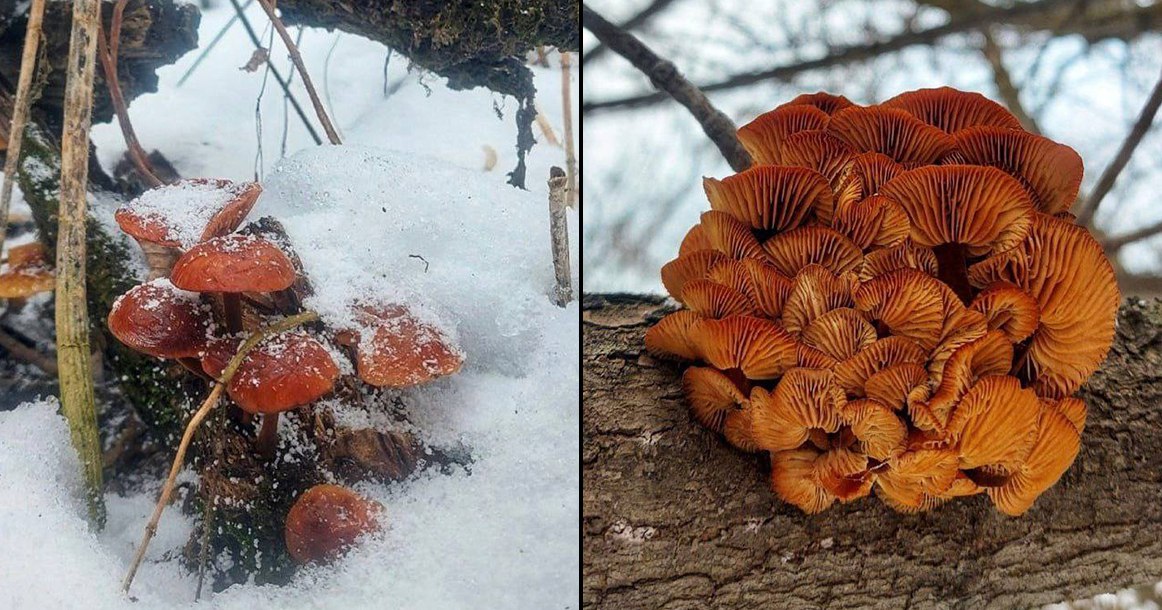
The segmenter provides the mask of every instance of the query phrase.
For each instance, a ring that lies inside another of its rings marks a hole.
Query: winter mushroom
[[[435,325],[422,320],[402,305],[372,305],[363,304],[355,307],[357,322],[365,328],[360,334],[356,354],[357,375],[366,383],[379,387],[405,388],[457,372],[463,363],[463,355],[448,335]]]
[[[299,564],[331,562],[353,545],[360,537],[381,530],[379,520],[384,510],[381,504],[363,497],[347,488],[330,484],[322,484],[312,487],[299,496],[287,514],[285,529],[285,540],[288,553]]]
[[[238,227],[253,207],[262,189],[258,183],[237,184],[228,180],[214,179],[188,179],[147,191],[137,198],[116,210],[114,217],[122,231],[136,239],[150,262],[151,278],[164,274],[173,264],[180,252],[199,242],[230,233]]]
[[[256,445],[260,455],[268,459],[272,457],[277,444],[277,425],[279,413],[313,402],[332,390],[340,372],[327,349],[319,342],[304,332],[289,332],[267,339],[251,350],[242,361],[226,389],[231,399],[247,413],[264,415]],[[211,342],[205,349],[201,364],[205,372],[213,378],[219,378],[237,349],[237,342],[229,339],[220,339]]]
[[[1113,272],[1098,243],[1065,212],[1076,196],[1083,165],[1072,149],[1021,129],[1013,114],[980,95],[943,88],[904,93],[877,106],[857,106],[844,98],[821,93],[797,97],[739,128],[738,136],[757,164],[732,176],[703,179],[709,208],[683,238],[676,259],[662,267],[662,284],[683,309],[666,315],[644,334],[648,352],[688,364],[682,386],[695,420],[744,451],[770,451],[774,492],[809,513],[867,494],[874,484],[884,502],[902,511],[928,510],[956,497],[987,492],[1000,511],[1017,514],[1061,476],[1076,454],[1085,404],[1069,397],[1099,365],[1110,345],[1119,296]]]
[[[0,276],[0,299],[22,299],[40,293],[53,291],[55,287],[55,277],[43,246],[38,241],[12,247],[8,249],[7,269]]]
[[[236,234],[229,234],[204,241],[192,247],[176,261],[171,272],[171,280],[174,285],[185,290],[207,293],[221,293],[229,332],[238,332],[242,327],[240,294],[244,292],[273,292],[285,289],[293,284],[296,272],[291,260],[274,243],[259,237]]]
[[[208,307],[198,294],[176,288],[167,278],[158,278],[147,283],[136,286],[115,300],[106,321],[110,332],[120,341],[133,350],[159,358],[187,359],[199,357],[206,348],[209,333],[212,328],[212,319]]]

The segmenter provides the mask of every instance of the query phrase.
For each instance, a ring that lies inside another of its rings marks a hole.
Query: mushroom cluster
[[[692,416],[745,452],[769,451],[772,490],[809,514],[874,493],[891,507],[908,512],[928,510],[956,497],[984,493],[1004,514],[1020,515],[1066,471],[1078,453],[1087,407],[1073,395],[1101,363],[1112,343],[1119,295],[1113,271],[1097,241],[1069,213],[1082,179],[1082,160],[1073,149],[1022,129],[1014,115],[979,94],[943,88],[906,92],[875,106],[857,106],[844,97],[821,93],[800,96],[741,127],[737,134],[756,164],[728,178],[703,180],[710,207],[682,241],[677,258],[661,268],[663,286],[684,306],[647,331],[646,346],[652,353],[689,362],[682,379]]]
[[[219,380],[248,335],[282,317],[301,313],[306,281],[290,246],[254,227],[273,222],[266,218],[239,230],[262,190],[258,184],[237,185],[225,180],[190,180],[153,189],[115,212],[120,227],[139,242],[150,258],[152,279],[133,288],[116,300],[108,317],[108,328],[118,340],[135,350],[161,359],[173,359],[206,380]],[[266,337],[247,353],[226,385],[226,394],[241,412],[241,423],[248,424],[254,414],[263,417],[254,444],[259,457],[270,460],[277,450],[278,414],[308,405],[335,392],[344,370],[356,372],[352,378],[373,387],[408,388],[458,371],[464,356],[445,334],[401,304],[358,301],[348,304],[352,328],[331,328],[324,322]]]

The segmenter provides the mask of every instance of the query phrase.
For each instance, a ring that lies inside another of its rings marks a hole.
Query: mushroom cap
[[[796,367],[789,369],[775,387],[774,391],[769,393],[761,387],[755,387],[750,393],[754,438],[760,448],[773,452],[791,450],[801,447],[807,440],[812,429],[828,433],[837,432],[842,422],[841,413],[847,403],[842,389],[835,383],[833,373],[827,370]]]
[[[862,399],[848,402],[844,410],[844,420],[851,426],[852,434],[858,439],[860,450],[868,456],[881,461],[885,461],[903,452],[906,447],[907,427],[892,408],[874,399]]]
[[[771,468],[770,482],[772,490],[782,499],[809,514],[818,513],[828,508],[837,500],[836,496],[827,491],[819,482],[816,476],[816,462],[821,453],[816,449],[810,447],[801,449],[775,452],[770,454]]]
[[[196,178],[183,180],[147,191],[131,202],[117,209],[113,216],[123,232],[141,241],[168,247],[189,247],[195,243],[232,232],[239,226],[253,207],[262,189],[258,183],[235,183],[229,180]]]
[[[836,112],[826,126],[825,131],[843,141],[859,152],[879,152],[902,164],[927,164],[935,162],[953,149],[954,145],[950,137],[939,129],[923,122],[904,110],[881,106],[862,107],[854,106]]]
[[[1022,514],[1030,508],[1038,496],[1056,483],[1074,461],[1080,449],[1080,432],[1065,415],[1050,406],[1042,410],[1038,424],[1035,441],[1027,459],[1004,484],[987,490],[990,498],[1000,511],[1013,516]]]
[[[420,319],[407,308],[400,305],[357,305],[356,311],[357,320],[371,336],[361,335],[356,356],[357,374],[364,381],[372,386],[399,388],[414,386],[458,371],[463,363],[463,354],[450,338],[436,326]]]
[[[1015,469],[1027,459],[1036,439],[1041,402],[1031,389],[1022,388],[1018,380],[1012,376],[991,375],[981,378],[963,397],[952,412],[948,424],[948,432],[958,452],[959,468],[969,470],[984,467],[998,467],[1008,470]]]
[[[836,360],[844,360],[851,357],[875,341],[877,337],[875,329],[863,313],[848,307],[837,307],[815,318],[803,329],[799,339],[805,344],[820,351]]]
[[[692,414],[697,421],[705,427],[716,432],[722,432],[727,418],[731,412],[735,411],[742,405],[748,403],[749,383],[743,378],[734,380],[716,369],[698,366],[692,366],[685,371],[682,378],[683,388]]]
[[[228,396],[248,413],[261,414],[277,413],[310,403],[330,392],[339,376],[340,371],[326,348],[309,335],[302,331],[285,333],[265,339],[247,353],[227,386]],[[216,378],[220,376],[235,353],[240,342],[232,339],[211,341],[203,353],[202,364],[204,372]]]
[[[275,244],[263,238],[247,235],[231,234],[213,238],[195,245],[178,259],[171,272],[171,279],[175,286],[191,291],[232,293],[251,292],[273,292],[289,288],[295,280],[296,272],[292,262]]]
[[[826,112],[810,104],[795,104],[780,107],[760,115],[750,122],[739,128],[737,134],[742,145],[751,155],[756,164],[777,164],[780,158],[782,146],[788,136],[802,131],[823,129],[831,117]]]
[[[36,241],[12,247],[7,250],[7,271],[0,275],[0,299],[24,298],[43,292],[52,292],[55,288],[55,277],[45,248],[40,242]]]
[[[805,105],[815,107],[830,115],[837,111],[854,105],[854,103],[844,96],[831,94],[826,92],[818,92],[809,94],[800,94],[788,102],[777,107],[782,108],[792,106]]]
[[[867,253],[859,270],[859,279],[865,282],[879,276],[898,269],[915,269],[934,277],[938,274],[938,261],[932,249],[917,245],[908,238],[901,243]]]
[[[837,275],[841,275],[858,269],[863,260],[862,250],[846,237],[833,229],[823,226],[803,226],[771,237],[762,246],[771,262],[780,273],[792,277],[807,266],[814,264],[821,265]]]
[[[168,279],[159,278],[147,283],[136,286],[114,301],[107,320],[110,332],[121,342],[132,349],[159,358],[177,358],[196,357],[205,349],[212,322],[212,317],[208,307],[197,293],[189,292],[176,288]]]
[[[846,170],[851,159],[855,153],[850,146],[834,136],[821,131],[803,131],[787,136],[780,149],[780,166],[786,166],[807,168],[817,171],[826,178],[829,185],[833,187],[837,185]]]
[[[680,302],[684,287],[688,281],[705,278],[712,267],[731,258],[715,249],[699,249],[691,252],[680,254],[679,257],[665,264],[661,269],[661,280],[668,293]]]
[[[966,128],[978,126],[993,126],[1021,130],[1022,126],[1017,118],[1002,106],[978,93],[961,91],[948,87],[939,87],[905,92],[881,103],[881,106],[901,109],[911,114],[927,124],[932,125],[948,133],[954,133]]]
[[[773,379],[781,376],[790,368],[796,365],[799,344],[793,336],[773,321],[751,316],[733,316],[722,320],[708,319],[695,319],[689,330],[689,340],[700,359],[721,370],[740,369],[745,378],[754,380]]]
[[[703,185],[712,209],[728,213],[755,229],[766,231],[783,231],[801,225],[805,219],[818,217],[825,222],[829,222],[833,205],[833,194],[825,177],[817,171],[803,167],[759,165],[720,180],[704,177]]]
[[[367,499],[344,487],[330,484],[321,484],[312,487],[299,496],[287,514],[285,530],[285,539],[288,552],[295,561],[301,564],[316,562],[325,563],[333,560],[356,542],[360,536],[380,531],[379,519],[384,510],[383,506],[377,502]]]
[[[1074,149],[1041,136],[1023,131],[997,127],[974,127],[958,132],[954,137],[959,155],[964,163],[997,167],[1016,178],[1029,190],[1039,211],[1052,215],[1068,210],[1076,198],[1081,184],[1084,169],[1082,159]]]
[[[698,279],[687,282],[682,292],[683,301],[688,308],[701,316],[713,318],[722,318],[734,315],[756,315],[758,311],[752,300],[745,293],[724,284],[708,279]]]
[[[836,209],[841,210],[850,205],[878,193],[881,186],[906,170],[903,166],[884,154],[875,152],[867,152],[853,156],[835,187],[836,201]]]
[[[889,247],[901,243],[910,235],[911,225],[908,215],[901,206],[889,198],[878,195],[871,195],[858,202],[846,206],[837,213],[832,224],[833,228],[846,237],[861,250]]]
[[[811,264],[804,267],[795,275],[783,305],[780,321],[784,328],[793,333],[801,333],[818,318],[830,311],[838,308],[851,307],[854,278],[851,274],[836,274],[821,265]]]
[[[1035,211],[1031,197],[1016,179],[995,167],[958,165],[920,167],[900,174],[881,187],[880,193],[901,205],[912,222],[911,238],[918,245],[931,247],[943,244],[955,243],[967,246],[971,254],[978,255],[1007,250],[1020,242],[1028,232]]]
[[[1100,365],[1113,341],[1115,319],[1120,296],[1113,270],[1100,245],[1084,228],[1043,214],[1037,214],[1028,235],[1016,248],[993,256],[970,267],[969,280],[978,287],[1002,281],[1018,286],[1036,300],[1040,309],[1039,323],[1031,337],[1028,349],[1018,367],[1018,372],[1033,383],[1033,387],[1040,396],[1059,398],[1072,394]]]

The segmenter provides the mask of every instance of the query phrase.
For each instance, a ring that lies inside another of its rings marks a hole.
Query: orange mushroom
[[[54,291],[55,287],[55,275],[47,258],[47,253],[41,242],[31,242],[7,249],[7,268],[0,276],[0,299],[23,299],[41,293]]]
[[[337,485],[321,484],[312,487],[299,496],[287,514],[285,529],[285,540],[288,553],[298,564],[331,562],[349,548],[361,537],[379,531],[384,507],[377,502],[365,498],[346,488]]]
[[[678,258],[662,267],[662,283],[683,308],[666,316],[645,333],[646,350],[690,364],[682,378],[687,400],[696,420],[742,450],[771,452],[771,489],[783,499],[810,513],[866,495],[873,487],[886,504],[906,512],[930,510],[957,497],[987,492],[1001,512],[1021,513],[1067,469],[1076,453],[1085,419],[1084,403],[1070,396],[1099,365],[1111,343],[1119,296],[1113,273],[1098,244],[1066,211],[1076,196],[1083,165],[1072,149],[1021,129],[1013,114],[979,94],[941,88],[907,92],[876,106],[861,107],[840,96],[819,93],[797,97],[739,128],[739,138],[757,165],[729,177],[703,180],[710,208],[682,240]]]
[[[246,354],[226,388],[231,399],[247,413],[264,415],[256,445],[260,454],[269,459],[273,454],[277,444],[277,425],[279,413],[313,402],[331,391],[339,375],[339,370],[327,349],[315,339],[303,332],[289,332],[264,340]],[[238,341],[220,339],[212,342],[204,351],[202,365],[205,372],[213,378],[219,378],[236,351]]]
[[[159,358],[196,358],[205,350],[212,325],[212,318],[208,306],[198,294],[176,288],[168,279],[160,278],[134,287],[114,301],[107,319],[108,328],[117,339],[132,349]]]
[[[209,239],[194,246],[181,256],[173,266],[170,278],[174,285],[185,290],[208,293],[221,293],[229,332],[242,331],[240,294],[244,292],[266,293],[286,289],[293,284],[296,272],[290,258],[271,242],[263,238],[249,235],[231,234]]]
[[[403,388],[420,384],[458,371],[463,363],[463,354],[450,338],[436,326],[422,320],[405,307],[397,304],[387,305],[360,304],[355,307],[357,322],[363,326],[356,352],[356,367],[358,376],[366,383],[379,387]]]

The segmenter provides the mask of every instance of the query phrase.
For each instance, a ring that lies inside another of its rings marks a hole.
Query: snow
[[[283,224],[317,291],[308,303],[333,325],[348,317],[351,299],[407,303],[413,314],[454,338],[466,358],[461,373],[399,393],[415,433],[432,446],[471,456],[471,465],[446,474],[430,469],[393,485],[361,484],[355,490],[385,505],[384,529],[331,566],[301,569],[287,587],[241,584],[193,602],[196,580],[179,565],[177,556],[196,524],[173,505],[164,515],[128,598],[118,590],[155,500],[159,483],[128,497],[107,494],[108,524],[99,534],[85,525],[76,457],[53,399],[30,402],[0,416],[0,608],[89,608],[98,610],[190,608],[576,608],[579,598],[579,304],[558,309],[550,301],[553,277],[548,231],[547,179],[550,165],[564,166],[562,150],[540,143],[529,156],[528,192],[504,184],[515,161],[514,102],[484,90],[452,92],[435,76],[409,72],[406,59],[394,54],[385,79],[397,91],[384,97],[383,46],[350,35],[307,29],[301,42],[304,58],[344,138],[344,147],[316,147],[291,112],[283,155],[283,99],[271,78],[254,113],[264,74],[239,71],[253,50],[243,30],[236,26],[181,88],[174,85],[196,57],[196,50],[161,72],[160,92],[135,99],[129,110],[144,147],[162,151],[183,176],[252,180],[261,176],[264,190],[249,219],[272,214]],[[560,69],[534,68],[542,110],[561,134]],[[113,123],[95,126],[93,138],[104,167],[112,168],[125,150],[119,129]],[[207,41],[232,15],[228,3],[205,10],[200,36]],[[394,425],[381,411],[339,412],[340,421]],[[112,201],[91,201],[92,215],[113,234]],[[483,171],[485,145],[499,151],[496,170]],[[291,71],[277,40],[272,55],[284,75]],[[570,236],[575,262],[578,217],[570,211]],[[247,11],[255,25],[267,22],[256,5]],[[307,98],[296,76],[293,90],[305,105]]]

